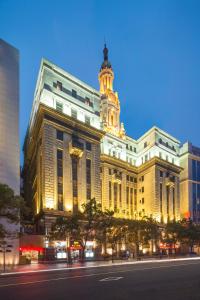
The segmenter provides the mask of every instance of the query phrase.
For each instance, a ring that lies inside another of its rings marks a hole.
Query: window
[[[147,146],[147,142],[144,143],[144,148],[148,147]]]
[[[76,91],[72,89],[72,97],[77,98],[77,92]]]
[[[147,162],[148,158],[148,154],[146,154],[145,157],[145,162]]]
[[[56,138],[61,141],[63,141],[63,132],[59,130],[57,130],[56,133]]]
[[[111,118],[111,125],[114,125],[114,117],[112,113]]]
[[[142,198],[141,203],[144,204],[144,198]]]
[[[109,175],[112,175],[112,171],[113,170],[109,169]]]
[[[132,146],[130,146],[130,150],[132,151]]]
[[[197,181],[200,181],[200,161],[195,162],[197,163]]]
[[[63,209],[63,151],[58,149],[57,152],[57,201],[58,210],[62,211]]]
[[[88,106],[90,103],[90,99],[87,97],[85,97],[85,102]]]
[[[166,195],[167,199],[167,215],[169,215],[169,199],[170,193],[169,186],[166,187],[166,191],[167,197]]]
[[[196,173],[196,161],[194,160],[192,160],[192,180],[196,181],[197,178]]]
[[[163,177],[163,171],[160,171],[160,177]]]
[[[134,178],[134,183],[137,183],[137,178]]]
[[[86,116],[85,117],[85,123],[88,125],[90,125],[90,117]]]
[[[131,188],[130,191],[130,200],[131,208],[132,210],[133,200],[133,188]]]
[[[40,192],[40,199],[39,197],[40,210],[44,209],[43,208],[42,193],[42,181],[40,181],[40,188],[39,186]],[[42,168],[42,155],[40,154],[39,169],[40,176],[42,179],[42,173],[43,175]]]
[[[142,183],[144,180],[144,174],[141,178]]]
[[[63,104],[60,102],[56,101],[56,110],[60,112],[63,112]]]
[[[173,213],[174,218],[175,216],[175,189],[173,186],[172,193],[172,199]]]
[[[136,154],[136,147],[134,147],[134,151]]]
[[[162,198],[163,198],[162,195],[163,190],[162,185],[162,183],[160,183],[160,213],[162,214],[163,209]]]
[[[122,205],[122,191],[121,184],[119,184],[119,196],[120,208]]]
[[[144,187],[142,187],[141,190],[142,193],[144,193]]]
[[[73,203],[73,211],[76,212],[77,212],[78,208],[78,169],[77,171],[78,165],[78,158],[76,156],[72,156],[72,187]]]
[[[126,190],[126,203],[128,206],[129,202],[129,187],[127,187]]]
[[[113,187],[114,189],[113,193],[114,191],[114,212],[118,211],[117,210],[117,193],[118,195],[117,191],[118,187],[117,188],[118,184],[115,182]]]
[[[77,111],[74,109],[71,110],[71,115],[73,118],[77,118]]]
[[[110,180],[109,182],[109,207],[111,207],[112,203],[112,184]]]
[[[91,161],[90,159],[86,159],[86,196],[87,200],[90,200],[91,198]]]
[[[126,176],[127,181],[129,181],[129,175]]]
[[[127,151],[129,148],[127,143],[126,146]]]
[[[86,142],[86,150],[91,151],[92,150],[92,146],[90,142]]]
[[[133,178],[134,177],[130,176],[130,182],[133,182]]]
[[[57,82],[56,86],[58,90],[62,91],[62,83],[58,81]]]

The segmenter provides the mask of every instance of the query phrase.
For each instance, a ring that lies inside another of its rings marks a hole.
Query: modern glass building
[[[0,182],[8,185],[14,190],[15,194],[19,194],[20,190],[20,176],[19,143],[19,51],[15,48],[0,38]]]
[[[183,217],[189,217],[193,219],[193,221],[199,223],[200,221],[200,149],[187,142],[182,147],[180,153],[180,162],[183,169],[181,173],[181,211]]]
[[[19,147],[19,51],[15,48],[0,38],[0,183],[6,184],[13,189],[16,195],[20,195],[20,170]],[[18,236],[19,228],[19,224],[7,222],[7,219],[1,217],[0,221],[5,227],[9,231],[9,235],[6,240],[8,245],[12,245],[12,251],[6,254],[6,264],[17,264],[19,259],[19,241]],[[0,264],[3,264],[3,254],[0,252]]]

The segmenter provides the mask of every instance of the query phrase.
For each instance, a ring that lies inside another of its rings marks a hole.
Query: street
[[[79,299],[105,299],[141,299],[167,299],[173,300],[177,299],[184,300],[200,300],[200,260],[188,260],[182,261],[174,260],[165,262],[147,262],[139,264],[130,264],[93,268],[66,270],[61,270],[24,274],[0,275],[0,299],[13,300],[29,300],[42,299],[46,300]]]

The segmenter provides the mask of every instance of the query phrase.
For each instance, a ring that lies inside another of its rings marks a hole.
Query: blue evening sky
[[[121,119],[125,124],[125,128],[128,134],[135,138],[139,137],[152,126],[156,125],[168,132],[183,142],[189,140],[200,147],[200,5],[200,1],[190,0],[167,0],[93,1],[87,0],[79,1],[59,0],[55,1],[51,0],[25,0],[0,0],[0,37],[12,44],[20,50],[20,80],[20,132],[21,150],[29,118],[32,104],[35,85],[41,58],[45,57],[92,86],[98,89],[98,73],[102,59],[102,50],[105,36],[109,50],[109,57],[115,73],[114,89],[118,91],[121,103]]]

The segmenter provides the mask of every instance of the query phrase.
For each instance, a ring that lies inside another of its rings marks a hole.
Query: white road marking
[[[8,284],[0,285],[0,288],[7,287],[17,286],[41,283],[56,281],[64,280],[69,279],[81,278],[97,276],[101,275],[105,275],[121,273],[125,273],[139,271],[150,270],[155,269],[170,268],[175,267],[193,265],[197,265],[194,263],[190,263],[188,264],[180,264],[163,266],[151,267],[149,267],[141,269],[136,269],[122,270],[106,272],[89,274],[84,275],[80,275],[64,277],[49,279],[39,280],[26,282],[16,283],[12,283]]]
[[[160,263],[171,262],[196,260],[200,260],[200,257],[195,257],[191,258],[184,258],[172,259],[154,260],[139,261],[123,262],[116,263],[110,264],[106,264],[87,266],[72,267],[56,268],[50,269],[36,270],[24,271],[12,272],[4,273],[0,273],[0,276],[4,276],[11,275],[35,273],[49,272],[70,270],[87,269],[93,268],[110,267],[115,266],[130,265],[134,265],[152,263]]]
[[[100,282],[111,281],[117,281],[123,278],[124,277],[109,277],[99,280]]]

